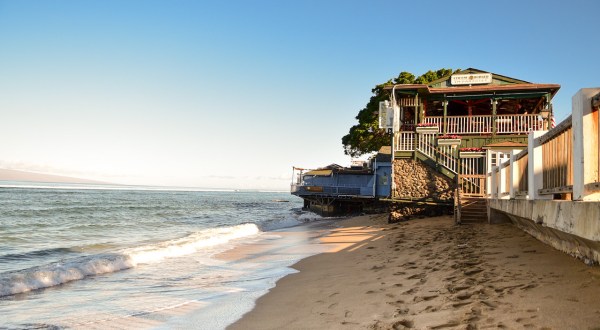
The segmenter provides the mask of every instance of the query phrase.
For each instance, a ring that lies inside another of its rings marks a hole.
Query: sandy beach
[[[585,264],[536,240],[511,224],[455,226],[452,219],[448,216],[413,220],[397,224],[386,224],[385,215],[357,217],[335,223],[336,228],[318,239],[327,252],[303,259],[292,267],[300,272],[283,277],[271,291],[259,299],[254,309],[227,329],[484,329],[495,328],[520,329],[600,329],[600,269]]]

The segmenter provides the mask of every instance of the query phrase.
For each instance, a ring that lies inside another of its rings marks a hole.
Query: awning
[[[332,170],[312,170],[310,171],[305,173],[304,175],[319,176],[329,176],[332,174]]]

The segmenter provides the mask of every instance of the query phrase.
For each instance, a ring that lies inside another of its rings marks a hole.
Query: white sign
[[[451,76],[451,85],[462,85],[483,84],[488,84],[492,82],[492,73],[478,73],[476,74],[456,74]]]
[[[383,101],[379,103],[379,128],[387,129],[392,128],[393,128],[393,109],[389,103],[388,101]]]

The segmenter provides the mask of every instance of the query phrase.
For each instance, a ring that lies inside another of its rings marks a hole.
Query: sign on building
[[[451,85],[464,85],[483,84],[487,84],[492,83],[492,73],[477,73],[475,74],[456,74],[451,76]]]
[[[379,128],[387,129],[392,128],[393,128],[393,119],[394,111],[392,107],[388,101],[383,101],[379,103]]]

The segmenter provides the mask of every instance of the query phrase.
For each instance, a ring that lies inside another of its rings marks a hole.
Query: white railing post
[[[497,176],[496,172],[498,168],[499,167],[495,166],[493,168],[492,166],[491,177],[491,198],[494,199],[498,199],[498,183]]]
[[[515,157],[517,153],[512,153],[510,157],[510,168],[509,172],[510,180],[510,188],[509,193],[510,199],[515,199],[516,197],[516,190],[518,189],[519,181],[519,177],[518,172],[519,174],[518,163]]]
[[[530,131],[528,138],[528,198],[533,200],[544,199],[552,199],[553,195],[540,195],[538,190],[543,188],[543,156],[542,145],[536,145],[535,139],[545,134],[548,131]]]
[[[591,98],[600,92],[600,88],[585,88],[580,90],[572,98],[573,165],[573,200],[586,201],[600,201],[600,192],[597,191],[591,192],[586,191],[585,184],[599,182],[598,151],[599,153],[599,147],[598,111],[593,111],[591,104]]]

